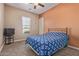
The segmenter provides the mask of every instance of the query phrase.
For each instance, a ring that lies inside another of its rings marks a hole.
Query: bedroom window
[[[30,17],[27,17],[23,16],[22,19],[23,31],[23,33],[29,33],[30,31],[31,25],[31,21]]]

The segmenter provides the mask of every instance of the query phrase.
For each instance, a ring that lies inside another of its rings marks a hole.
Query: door
[[[44,32],[44,17],[41,17],[39,20],[39,34],[43,34]]]

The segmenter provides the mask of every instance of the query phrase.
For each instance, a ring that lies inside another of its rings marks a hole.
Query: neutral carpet
[[[3,56],[37,56],[35,52],[29,47],[26,47],[25,45],[25,41],[20,41],[22,42],[16,42],[12,44],[8,45],[5,45],[0,55]],[[63,49],[62,49],[53,55],[56,56],[79,56],[79,51],[68,47],[67,47]]]

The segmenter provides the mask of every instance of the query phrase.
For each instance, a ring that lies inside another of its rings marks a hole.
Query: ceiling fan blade
[[[44,5],[40,3],[37,4],[40,5],[42,7],[44,7]]]
[[[34,9],[36,9],[36,5],[34,5]]]

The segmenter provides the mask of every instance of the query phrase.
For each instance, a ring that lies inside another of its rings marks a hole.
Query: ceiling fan
[[[38,6],[45,7],[45,5],[40,3],[29,3],[34,5],[34,9],[36,9]]]

